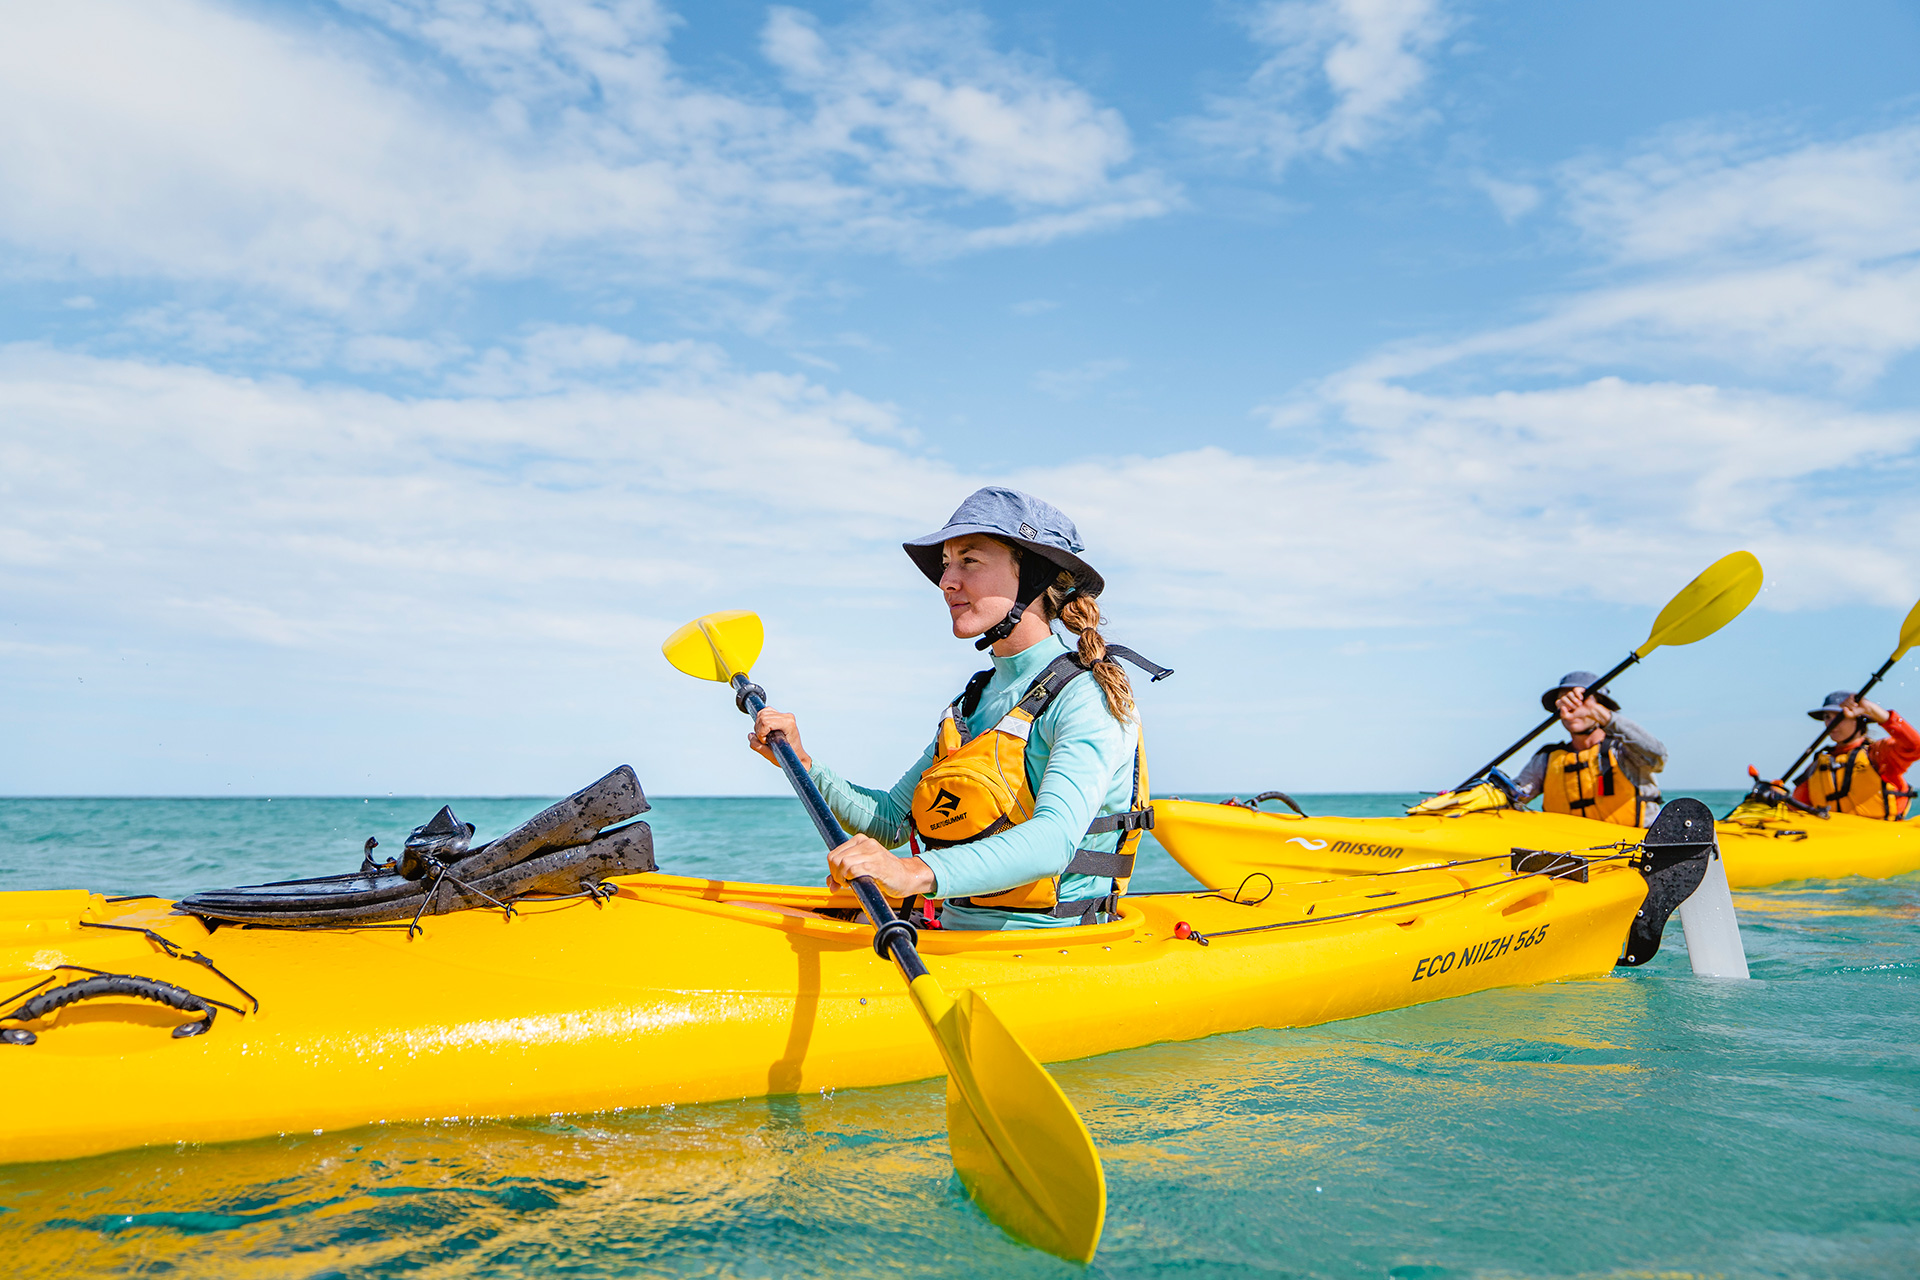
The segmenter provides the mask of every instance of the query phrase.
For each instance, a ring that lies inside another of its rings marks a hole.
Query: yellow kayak
[[[1395,818],[1309,817],[1222,804],[1164,799],[1154,801],[1154,835],[1181,865],[1205,885],[1232,888],[1249,875],[1265,874],[1279,880],[1300,880],[1434,865],[1485,857],[1504,858],[1515,848],[1578,852],[1640,839],[1644,830],[1564,815],[1509,808]],[[1920,823],[1895,823],[1840,814],[1821,817],[1748,800],[1714,828],[1731,887],[1761,887],[1791,880],[1856,876],[1882,878],[1920,870]]]
[[[417,936],[402,925],[299,928],[207,925],[160,899],[111,900],[80,890],[0,893],[0,1094],[14,1101],[0,1135],[0,1163],[67,1158],[146,1144],[218,1141],[391,1122],[569,1113],[887,1084],[937,1076],[943,1068],[892,964],[875,955],[869,926],[816,913],[853,907],[845,892],[639,874],[608,879],[610,897],[519,901],[513,915],[481,908],[426,917]],[[1114,922],[1042,931],[922,932],[920,951],[947,991],[975,988],[1041,1060],[1053,1061],[1258,1027],[1306,1026],[1490,988],[1609,973],[1647,888],[1636,870],[1599,862],[1586,882],[1516,872],[1504,865],[1281,886],[1251,902],[1205,893],[1129,895]]]

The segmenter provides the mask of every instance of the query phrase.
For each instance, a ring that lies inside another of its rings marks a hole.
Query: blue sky
[[[1641,640],[1657,606],[1712,559],[1743,546],[1763,558],[1770,585],[1750,614],[1701,645],[1657,654],[1616,692],[1674,750],[1668,788],[1736,786],[1750,761],[1777,770],[1803,745],[1806,706],[1878,665],[1919,590],[1920,14],[1905,4],[1538,5],[1431,0],[1290,0],[1208,6],[576,3],[571,0],[349,0],[335,5],[83,0],[8,9],[0,82],[0,695],[8,709],[0,792],[19,794],[558,793],[626,760],[661,794],[777,792],[725,696],[666,669],[658,640],[698,612],[754,607],[770,625],[761,677],[821,755],[860,779],[891,782],[976,661],[899,549],[981,483],[1015,482],[1072,512],[1109,581],[1110,633],[1181,671],[1143,698],[1159,791],[1439,789],[1529,724],[1539,689],[1569,667],[1606,667]]]

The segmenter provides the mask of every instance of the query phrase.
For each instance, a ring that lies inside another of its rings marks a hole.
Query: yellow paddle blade
[[[948,1067],[948,1130],[953,1161],[961,1179],[987,1216],[1014,1238],[1063,1258],[1085,1264],[1093,1259],[1104,1222],[1106,1190],[1102,1165],[1090,1133],[1056,1082],[995,1015],[982,997],[969,989],[950,1000],[929,974],[912,981],[910,991],[932,1030]]]
[[[1899,646],[1892,656],[1892,660],[1896,662],[1905,656],[1907,652],[1920,642],[1920,602],[1917,602],[1904,621],[1900,635]]]
[[[764,626],[754,612],[736,610],[712,613],[696,619],[675,631],[663,644],[662,652],[673,666],[685,673],[703,679],[727,683],[735,673],[747,674],[761,652],[764,641]]]
[[[1633,652],[1642,659],[1657,647],[1691,644],[1716,632],[1745,610],[1760,590],[1764,576],[1760,562],[1749,552],[1737,551],[1717,561],[1681,590],[1658,615],[1647,641]]]

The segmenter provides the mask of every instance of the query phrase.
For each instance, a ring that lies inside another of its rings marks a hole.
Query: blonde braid
[[[1115,719],[1125,722],[1135,717],[1135,702],[1127,675],[1118,661],[1108,657],[1106,643],[1097,629],[1103,619],[1096,597],[1073,593],[1073,574],[1063,571],[1042,598],[1043,614],[1049,622],[1057,618],[1078,638],[1077,654],[1102,689],[1109,710]]]

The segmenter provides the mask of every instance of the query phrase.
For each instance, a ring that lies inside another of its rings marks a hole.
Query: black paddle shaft
[[[1788,781],[1814,754],[1827,734],[1826,726],[1825,724],[1809,746],[1781,776],[1783,781]],[[1893,667],[1898,659],[1890,657],[1870,678],[1866,683],[1854,696],[1856,701],[1864,699]]]
[[[1553,725],[1559,718],[1555,712],[1493,759],[1472,774],[1454,790],[1462,790],[1481,779]],[[1609,681],[1639,661],[1639,654],[1630,654],[1627,658],[1603,675],[1595,679],[1589,690],[1605,687]]]
[[[875,950],[883,957],[891,955],[909,982],[929,972],[917,953],[915,931],[911,923],[896,916],[870,876],[856,877],[850,884],[876,931]],[[801,801],[830,852],[849,839],[783,733],[775,730],[766,737],[796,795]],[[730,678],[742,710],[754,718],[766,706],[764,690],[739,673]]]

